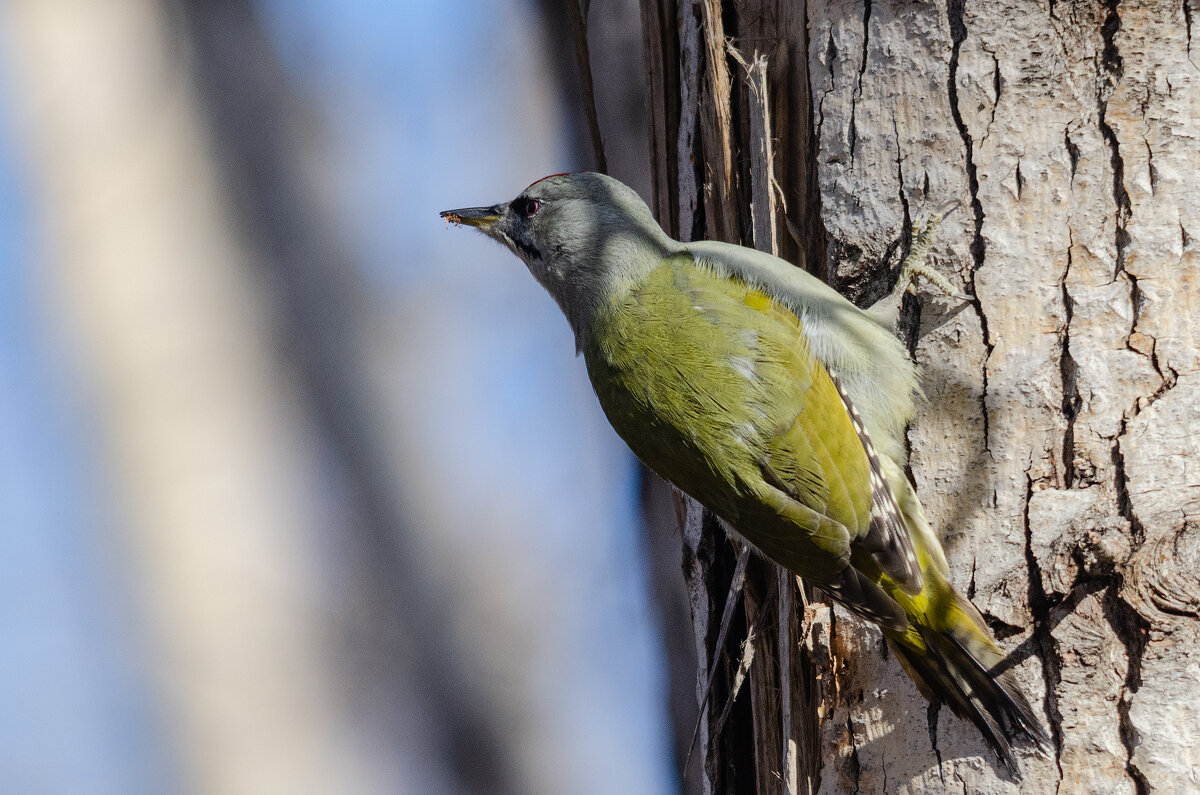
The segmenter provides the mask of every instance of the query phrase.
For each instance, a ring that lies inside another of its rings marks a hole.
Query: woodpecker
[[[771,254],[723,242],[679,242],[666,235],[635,191],[604,174],[582,173],[550,176],[529,186],[510,202],[443,212],[445,220],[475,228],[510,248],[564,312],[602,408],[616,431],[647,466],[712,511],[730,531],[861,618],[878,624],[904,669],[927,698],[938,698],[977,727],[1010,773],[1020,776],[1012,746],[1023,743],[1048,752],[1051,740],[1009,670],[996,670],[1004,657],[978,610],[950,584],[946,557],[906,474],[904,434],[914,412],[917,372],[883,311],[861,310],[823,282]]]

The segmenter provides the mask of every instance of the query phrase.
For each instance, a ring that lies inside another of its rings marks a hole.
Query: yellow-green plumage
[[[584,357],[599,400],[613,426],[647,466],[708,507],[767,556],[818,586],[837,588],[843,572],[851,566],[903,610],[890,612],[878,605],[848,603],[914,645],[924,644],[906,617],[928,613],[931,594],[944,590],[945,580],[932,571],[922,592],[909,596],[856,543],[867,535],[871,521],[872,491],[868,456],[827,368],[811,351],[801,321],[790,309],[753,286],[723,273],[685,253],[666,258],[644,278],[611,296],[595,316]],[[917,554],[929,571],[928,556],[922,544]]]
[[[810,276],[767,254],[718,243],[683,244],[666,237],[634,192],[606,176],[560,175],[534,184],[508,205],[448,212],[450,220],[479,226],[516,252],[567,314],[597,395],[612,425],[647,466],[707,507],[766,556],[818,586],[843,605],[880,625],[905,669],[928,696],[940,698],[979,728],[1012,772],[1017,770],[1008,742],[1022,738],[1044,748],[1049,740],[1009,673],[994,672],[1003,657],[977,610],[949,584],[946,559],[903,470],[903,433],[912,413],[915,372],[898,340],[879,321]]]
[[[596,316],[591,342],[583,351],[599,399],[614,427],[643,461],[685,492],[701,500],[773,558],[818,584],[829,569],[849,565],[851,540],[865,534],[871,506],[868,460],[825,368],[811,353],[795,315],[756,289],[718,275],[686,254],[665,259],[646,279],[611,300]],[[773,482],[789,487],[786,496]]]

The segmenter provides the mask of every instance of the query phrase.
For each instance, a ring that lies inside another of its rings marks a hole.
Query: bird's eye
[[[540,208],[540,203],[537,199],[523,198],[519,198],[513,202],[512,209],[518,214],[527,218],[531,217],[537,213]]]

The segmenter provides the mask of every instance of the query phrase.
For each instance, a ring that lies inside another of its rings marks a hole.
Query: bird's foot
[[[912,228],[913,245],[902,265],[900,277],[894,292],[906,292],[915,295],[918,276],[924,278],[946,296],[968,301],[972,298],[958,291],[942,274],[926,263],[926,259],[932,259],[930,253],[937,230],[943,220],[962,204],[956,199],[952,199],[938,206],[923,224],[915,222]]]
[[[937,230],[943,219],[960,206],[959,200],[951,200],[938,206],[923,223],[915,222],[912,228],[912,245],[909,253],[902,264],[899,279],[891,292],[871,307],[870,311],[891,328],[895,328],[901,302],[906,293],[916,295],[918,280],[922,278],[947,297],[966,302],[973,301],[972,297],[955,288],[948,279],[925,260],[932,259],[930,253]]]
[[[946,277],[930,264],[920,263],[913,263],[905,266],[902,270],[898,284],[898,290],[909,294],[916,295],[918,278],[923,278],[941,293],[947,297],[966,302],[973,301],[972,297],[955,288]]]

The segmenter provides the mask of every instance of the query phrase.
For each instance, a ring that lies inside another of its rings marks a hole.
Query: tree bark
[[[1200,294],[1195,223],[1200,197],[1194,190],[1200,158],[1200,71],[1190,49],[1193,12],[1190,2],[948,2],[944,5],[858,0],[811,3],[642,0],[648,56],[656,210],[671,231],[750,244],[752,123],[740,66],[721,63],[734,76],[727,96],[712,68],[721,29],[747,61],[756,50],[766,55],[776,175],[786,202],[776,246],[865,306],[885,293],[911,241],[910,225],[949,198],[965,205],[942,225],[937,246],[942,272],[976,300],[959,306],[939,299],[907,300],[901,330],[923,372],[924,401],[909,434],[911,477],[947,552],[955,585],[972,598],[996,631],[1026,692],[1045,715],[1057,748],[1052,758],[1022,756],[1023,782],[1007,780],[972,726],[924,700],[888,653],[879,633],[841,611],[784,617],[812,630],[788,649],[801,706],[792,710],[801,792],[1180,792],[1200,787],[1199,655],[1200,611],[1200,388],[1197,377]],[[759,613],[753,682],[719,736],[704,738],[708,792],[784,792],[782,754],[763,740],[763,726],[779,725],[778,668],[773,618],[764,618],[772,574],[751,568],[743,611],[706,714],[711,730],[732,683],[749,614]],[[722,535],[685,504],[685,555],[701,660],[711,657],[733,555]],[[727,190],[718,123],[727,101],[734,170]]]

